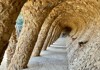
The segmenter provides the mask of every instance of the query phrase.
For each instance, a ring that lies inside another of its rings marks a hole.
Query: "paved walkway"
[[[66,42],[66,38],[59,38],[54,44],[49,47],[48,48],[46,51],[42,51],[41,56],[39,57],[31,57],[31,58],[28,65],[28,69],[23,69],[26,70],[67,70],[67,59],[66,54],[67,56],[65,44]],[[6,58],[5,58],[0,69],[1,70],[6,70],[5,67],[6,62]]]

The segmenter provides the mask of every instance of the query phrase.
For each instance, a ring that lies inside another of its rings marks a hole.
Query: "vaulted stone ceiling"
[[[8,70],[13,70],[17,67],[18,68],[23,68],[27,67],[27,64],[31,55],[33,49],[33,57],[34,56],[39,56],[43,47],[46,49],[48,45],[52,44],[59,36],[64,29],[69,27],[72,29],[69,35],[72,39],[75,39],[71,44],[70,46],[67,46],[67,53],[69,64],[69,70],[85,70],[88,68],[91,70],[92,70],[92,67],[96,70],[96,68],[99,70],[100,68],[99,64],[96,62],[98,62],[100,58],[99,54],[100,39],[99,41],[100,35],[100,30],[99,32],[100,26],[100,1],[98,0],[29,0],[25,3],[24,7],[23,5],[25,0],[21,3],[19,2],[20,0],[15,1],[11,3],[11,6],[9,5],[10,3],[6,3],[5,0],[3,1],[1,0],[0,3],[0,7],[7,4],[8,5],[7,9],[8,11],[5,10],[3,14],[2,10],[0,13],[0,24],[1,22],[0,29],[0,34],[1,32],[0,39],[0,48],[1,46],[0,53],[0,57],[2,57],[1,54],[4,53],[3,50],[5,46],[4,42],[6,41],[6,45],[7,44],[12,32],[14,25],[11,21],[14,23],[15,20],[19,13],[21,8],[22,8],[21,13],[23,14],[24,20],[24,24],[20,35],[18,39],[18,43],[17,43],[15,52],[11,62],[8,68]],[[18,9],[17,13],[15,13],[15,10]],[[83,47],[80,47],[81,43],[80,45],[81,42]],[[4,22],[4,20],[7,20],[7,22]],[[4,25],[5,25],[5,27],[1,27]],[[9,2],[11,1],[13,0],[9,0]],[[9,10],[10,12],[9,14],[8,12]],[[13,16],[13,18],[9,18]],[[8,8],[9,6],[11,9]],[[7,12],[6,15],[5,12]],[[6,16],[4,16],[5,13]],[[9,25],[7,23],[8,21]],[[11,27],[13,27],[12,28],[8,28]],[[1,18],[4,17],[6,18]],[[6,38],[7,36],[7,39],[4,38]],[[19,5],[20,3],[20,7]],[[93,66],[94,64],[94,68]]]

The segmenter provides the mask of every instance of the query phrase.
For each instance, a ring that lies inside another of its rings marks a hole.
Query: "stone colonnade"
[[[100,15],[100,2],[97,0],[27,0],[29,1],[23,0],[24,1],[18,0],[11,0],[5,1],[7,0],[1,0],[0,3],[0,64],[2,60],[4,53],[7,47],[8,63],[8,70],[19,70],[27,67],[28,62],[32,53],[32,56],[40,56],[41,50],[46,50],[48,46],[58,39],[62,31],[66,28],[70,28],[71,30],[68,35],[70,38],[75,39],[69,46],[68,45],[66,50],[67,52],[68,62],[68,66],[69,70],[87,70],[85,69],[91,70],[95,70],[100,69],[99,61],[100,57],[100,53],[99,49],[100,43]],[[24,18],[24,22],[22,30],[19,37],[17,38],[16,39],[16,34],[17,33],[13,32],[15,24],[15,22],[20,12],[22,13]],[[33,54],[32,52],[33,50]]]

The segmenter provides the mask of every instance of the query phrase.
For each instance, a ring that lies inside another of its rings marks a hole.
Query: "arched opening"
[[[22,29],[24,21],[23,19],[24,19],[22,15],[23,14],[19,14],[18,18],[17,18],[15,27],[16,29],[17,36],[19,37],[19,35]]]
[[[65,37],[70,35],[69,34],[72,30],[72,28],[70,27],[65,27],[62,32],[61,35],[61,37]]]
[[[23,8],[22,12],[24,17],[25,24],[22,30],[23,17],[21,20],[19,15],[18,20],[16,26],[17,31],[17,35],[19,38],[17,43],[16,38],[15,28],[14,28],[17,17],[18,16],[23,5],[26,1],[27,0],[20,1],[18,0],[14,1],[10,0],[6,2],[4,1],[6,0],[2,0],[0,3],[0,29],[0,62],[1,62],[6,48],[7,48],[8,43],[15,48],[13,49],[15,50],[10,50],[10,55],[14,54],[13,57],[11,55],[12,59],[11,62],[8,68],[8,70],[17,70],[22,69],[27,67],[28,63],[28,61],[31,65],[29,65],[29,69],[33,63],[32,69],[35,70],[39,70],[37,69],[43,67],[42,69],[46,70],[51,69],[51,70],[55,69],[66,70],[68,65],[69,70],[73,70],[71,69],[77,70],[81,69],[79,70],[93,69],[95,70],[100,68],[100,65],[97,63],[99,58],[98,54],[99,56],[100,33],[100,15],[99,17],[100,11],[100,2],[96,0],[79,0],[75,1],[69,0],[28,0],[28,1]],[[40,53],[42,57],[39,57],[39,59],[36,59],[36,62],[34,57],[31,59],[30,58],[34,46],[36,46],[36,48],[34,52],[36,51],[36,56],[40,56]],[[43,50],[45,53],[46,51],[47,56],[45,56],[41,54],[42,48],[44,46],[48,47],[47,51]],[[66,38],[68,42],[71,42],[69,44],[66,42]],[[65,50],[67,46],[67,53]],[[16,45],[17,47],[16,51],[15,49]],[[33,60],[29,62],[29,61],[29,59]],[[67,38],[69,37],[71,41]],[[20,38],[19,35],[19,33],[20,34]],[[11,38],[11,40],[8,39]],[[64,56],[67,55],[67,57]],[[65,59],[66,57],[67,61]],[[16,53],[11,53],[14,52]]]

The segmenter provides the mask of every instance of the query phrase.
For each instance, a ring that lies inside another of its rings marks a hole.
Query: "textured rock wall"
[[[67,47],[67,51],[68,63],[69,61],[68,66],[69,70],[100,70],[99,62],[100,58],[98,54],[99,54],[99,38],[100,30],[99,32],[100,24],[100,16],[99,18],[100,12],[100,2],[96,0],[81,0],[83,1],[77,0],[67,0],[62,3],[61,3],[53,9],[52,10],[50,14],[48,14],[54,16],[51,18],[46,17],[48,21],[46,21],[46,19],[43,25],[44,26],[41,30],[38,37],[39,42],[37,41],[38,43],[37,44],[41,43],[40,46],[43,46],[44,39],[46,38],[46,33],[47,35],[48,29],[46,32],[46,29],[52,25],[49,24],[54,24],[53,21],[59,20],[61,20],[57,22],[59,23],[60,21],[63,22],[59,25],[63,28],[67,27],[71,27],[72,29],[72,30],[69,35],[72,39],[71,43]],[[62,15],[63,12],[64,15],[58,19],[59,16]],[[53,40],[50,44],[55,41],[54,38]],[[55,19],[52,18],[55,16]],[[53,14],[51,14],[52,12],[53,10]],[[56,33],[55,36],[57,35]]]
[[[99,52],[99,45],[100,39],[99,41],[100,33],[100,15],[100,1],[96,0],[33,0],[29,0],[24,6],[22,10],[22,11],[24,18],[24,25],[20,36],[18,40],[17,47],[15,51],[15,53],[12,59],[11,63],[8,68],[8,70],[13,70],[25,68],[27,67],[27,64],[31,55],[33,49],[35,44],[36,50],[36,55],[40,55],[41,50],[46,40],[47,34],[49,34],[50,29],[51,31],[53,30],[50,40],[48,43],[48,45],[52,44],[59,36],[60,35],[62,30],[68,27],[69,27],[72,29],[70,33],[69,34],[70,38],[73,38],[69,46],[68,44],[66,51],[67,51],[67,55],[68,65],[69,70],[100,70],[100,66],[99,61],[100,61]],[[1,31],[0,31],[2,36],[3,35],[5,36],[6,35],[1,33],[3,32]],[[1,25],[0,28],[1,30],[3,25]],[[58,25],[58,27],[55,26]],[[1,19],[0,21],[2,21]],[[1,35],[0,37],[2,37]],[[0,45],[2,45],[1,43]]]
[[[4,53],[7,47],[8,43],[8,41],[14,28],[15,22],[17,18],[17,17],[19,14],[22,7],[26,0],[21,1],[19,0],[0,0],[0,63],[1,63],[3,56]]]
[[[16,47],[17,39],[16,29],[14,29],[10,38],[7,50],[6,49],[7,59],[7,67],[8,67],[15,52]]]
[[[83,13],[81,17],[82,19],[83,17],[82,25],[81,23],[78,24],[81,24],[78,28],[78,29],[74,35],[73,34],[72,38],[76,38],[71,44],[67,46],[67,55],[68,61],[69,67],[68,65],[69,70],[100,70],[100,61],[99,63],[100,56],[98,55],[99,53],[99,49],[100,43],[99,45],[100,30],[99,32],[100,24],[100,17],[98,16],[100,13],[99,14],[100,9],[99,11],[100,8],[99,4],[100,4],[99,2],[93,1],[87,2],[84,1],[85,4],[86,2],[84,11],[85,13],[85,9],[88,11],[87,12],[87,13],[83,15]],[[84,43],[80,45],[80,42],[82,42]],[[88,41],[87,42],[87,43],[84,42]],[[88,8],[87,10],[86,8]]]
[[[54,24],[52,24],[49,30],[46,38],[44,43],[42,47],[42,50],[46,50],[48,46],[48,44],[52,36],[54,30],[59,24],[60,23],[56,24],[57,22]],[[33,50],[33,52],[34,52],[34,51]]]
[[[64,1],[62,0],[63,1],[57,0],[38,0],[34,1],[28,1],[24,6],[22,9],[22,11],[24,18],[24,24],[19,38],[18,41],[16,48],[15,53],[11,61],[11,63],[8,68],[8,70],[20,69],[25,68],[26,68],[31,55],[33,49],[38,36],[38,34],[43,23],[45,19],[48,15],[52,9],[53,8],[58,4],[60,4],[58,3]]]

